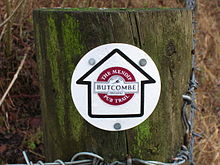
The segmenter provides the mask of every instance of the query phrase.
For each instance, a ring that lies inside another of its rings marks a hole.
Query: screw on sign
[[[71,89],[72,97],[75,105],[82,117],[94,126],[104,130],[113,131],[119,131],[129,129],[138,125],[148,118],[155,108],[159,99],[161,87],[160,77],[156,66],[152,59],[142,50],[134,46],[120,43],[114,43],[110,44],[102,45],[91,50],[80,60],[75,69],[72,76]]]

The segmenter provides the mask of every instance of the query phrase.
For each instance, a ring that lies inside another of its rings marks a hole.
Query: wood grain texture
[[[156,9],[152,10],[140,9],[129,10],[121,9],[109,9],[105,10],[95,9],[40,9],[34,11],[34,20],[35,34],[41,90],[41,103],[43,122],[45,151],[48,160],[60,159],[67,160],[74,154],[81,151],[88,151],[97,153],[104,157],[106,161],[123,160],[129,154],[133,157],[148,159],[154,159],[163,161],[168,160],[177,153],[183,141],[183,127],[181,119],[181,107],[182,101],[181,96],[187,89],[187,84],[189,79],[191,64],[191,42],[192,38],[191,25],[191,12],[184,9]],[[75,67],[82,56],[90,50],[100,45],[114,42],[119,43],[125,43],[135,45],[148,53],[155,62],[159,70],[162,83],[162,91],[158,106],[151,116],[142,124],[128,131],[114,132],[103,131],[92,126],[82,119],[75,107],[71,99],[70,86],[71,77]]]

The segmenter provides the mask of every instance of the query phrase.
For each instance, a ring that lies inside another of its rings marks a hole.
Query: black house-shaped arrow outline
[[[140,117],[144,115],[144,86],[145,84],[156,83],[156,81],[143,70],[135,63],[121,51],[118,49],[114,49],[106,56],[101,60],[93,67],[80,78],[76,81],[76,84],[87,85],[88,85],[88,115],[93,118],[117,118],[134,117]],[[91,81],[85,81],[83,80],[98,68],[106,61],[116,54],[117,53],[129,63],[135,68],[149,80],[147,80],[141,81],[141,93],[140,108],[140,112],[139,114],[135,114],[111,115],[104,115],[92,114],[92,106]]]

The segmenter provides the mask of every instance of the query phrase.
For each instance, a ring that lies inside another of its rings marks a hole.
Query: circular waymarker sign
[[[160,94],[161,86],[160,78],[158,70],[154,62],[143,50],[131,45],[119,43],[113,43],[111,44],[101,45],[89,51],[79,62],[76,67],[72,76],[71,87],[71,92],[74,103],[81,116],[91,124],[94,126],[104,130],[113,131],[119,131],[129,129],[138,125],[148,118],[155,108],[158,102]]]

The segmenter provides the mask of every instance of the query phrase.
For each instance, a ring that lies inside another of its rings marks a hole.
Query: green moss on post
[[[41,103],[43,122],[46,155],[49,160],[54,160],[58,158],[67,160],[74,154],[81,151],[88,151],[97,153],[104,157],[106,161],[123,160],[127,154],[137,158],[166,161],[176,154],[183,142],[183,127],[181,119],[181,107],[182,101],[181,96],[187,89],[187,85],[190,73],[191,63],[191,42],[192,38],[191,27],[191,12],[184,9],[156,9],[152,10],[138,9],[110,9],[102,10],[94,9],[40,9],[34,11],[34,22],[36,43],[41,89]],[[162,91],[158,106],[150,117],[140,125],[130,130],[118,132],[113,132],[103,131],[92,126],[85,121],[78,113],[72,101],[70,89],[71,77],[75,67],[81,57],[94,47],[112,42],[132,44],[142,49],[149,54],[156,64],[160,73],[162,84]]]
[[[55,20],[51,17],[49,17],[48,20],[48,38],[49,38],[47,46],[47,55],[49,63],[50,63],[51,75],[53,85],[55,94],[56,96],[56,108],[54,109],[56,113],[58,124],[59,122],[60,134],[61,136],[65,136],[64,121],[64,115],[65,111],[64,102],[64,86],[62,85],[62,81],[59,76],[60,70],[58,62],[59,62],[59,56],[61,53],[59,48],[58,39],[58,35],[56,29]]]

